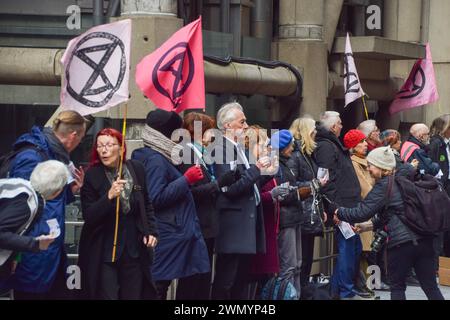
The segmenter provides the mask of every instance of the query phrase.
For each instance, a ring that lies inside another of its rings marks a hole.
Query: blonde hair
[[[267,131],[262,127],[258,125],[251,125],[245,132],[245,146],[248,150],[250,142],[255,143],[259,145],[265,144],[267,142],[268,138]]]
[[[315,122],[313,118],[308,117],[298,118],[294,120],[289,129],[292,134],[296,140],[301,140],[301,147],[302,151],[310,156],[313,152],[316,147],[316,143],[311,136],[312,133],[315,129]]]
[[[79,135],[86,127],[86,119],[77,112],[75,111],[70,110],[66,111],[63,111],[59,113],[57,117],[53,120],[53,124],[52,128],[54,132],[65,136],[73,132],[77,132]]]

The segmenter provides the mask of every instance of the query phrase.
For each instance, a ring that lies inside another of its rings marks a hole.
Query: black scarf
[[[62,162],[66,165],[70,163],[70,157],[68,151],[66,150],[61,142],[56,136],[51,128],[47,127],[43,128],[43,133],[51,151],[52,151],[56,159],[57,160]]]

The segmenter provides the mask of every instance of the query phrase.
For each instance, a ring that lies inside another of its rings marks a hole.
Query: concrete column
[[[421,32],[421,23],[423,19],[422,14],[422,0],[385,0],[384,5],[384,36],[391,39],[395,40],[420,43],[422,35]],[[390,77],[401,78],[406,80],[415,62],[412,60],[393,60],[390,64]],[[392,120],[388,123],[394,124],[401,121],[406,122],[421,122],[424,114],[422,109],[415,109],[394,115]],[[386,111],[382,111],[380,106],[380,115],[386,120],[388,117]]]
[[[384,5],[384,36],[391,39],[396,40],[412,42],[420,42],[421,38],[422,3],[422,0],[385,0]]]
[[[280,18],[279,35],[280,39],[294,39],[323,40],[324,8],[324,0],[287,0],[285,1],[280,1]]]
[[[144,96],[135,83],[134,78],[136,70],[136,66],[144,57],[152,52],[156,49],[178,30],[183,26],[183,21],[176,16],[177,8],[177,0],[162,0],[158,1],[150,0],[122,0],[121,15],[118,20],[125,19],[132,19],[131,58],[131,66],[129,88],[130,94],[130,98],[128,102],[128,111],[127,115],[129,119],[145,119],[147,113],[151,110],[155,108],[154,104]],[[104,112],[99,113],[99,116],[111,118],[122,118],[124,105],[119,107],[115,107]],[[111,21],[116,20],[118,18],[112,18]]]
[[[122,15],[139,14],[147,14],[166,15],[177,16],[177,0],[121,0],[121,9]]]
[[[324,10],[324,15],[325,19],[323,29],[323,39],[327,44],[328,50],[330,53],[333,45],[336,29],[339,19],[343,4],[344,0],[326,0]]]
[[[328,91],[328,66],[327,62],[328,54],[328,49],[327,45],[324,41],[324,35],[323,31],[325,18],[324,17],[324,0],[285,0],[280,1],[279,34],[279,41],[274,44],[275,54],[274,59],[288,62],[300,69],[303,79],[303,100],[301,106],[299,106],[300,114],[309,114],[317,119],[320,113],[326,109],[326,102]]]

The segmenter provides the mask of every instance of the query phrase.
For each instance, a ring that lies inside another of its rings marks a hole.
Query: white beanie
[[[396,162],[394,154],[392,149],[388,146],[389,147],[380,147],[373,150],[368,154],[367,158],[366,158],[369,163],[379,168],[387,170],[393,170],[396,166]]]

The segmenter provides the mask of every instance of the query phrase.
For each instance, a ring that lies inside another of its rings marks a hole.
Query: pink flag
[[[352,102],[359,98],[363,97],[365,94],[361,86],[360,80],[357,71],[353,56],[350,40],[349,34],[347,32],[344,60],[344,65],[345,69],[344,80],[345,107]]]
[[[397,94],[389,109],[390,114],[393,114],[405,110],[421,106],[437,101],[439,98],[436,83],[430,47],[428,43],[426,46],[426,58],[418,60],[413,67],[409,76],[399,92]]]
[[[152,100],[156,107],[169,111],[174,111],[178,113],[186,109],[205,109],[205,103],[204,68],[201,23],[201,16],[200,18],[182,28],[175,33],[160,47],[152,53],[142,59],[136,69],[136,83],[145,96]]]
[[[128,100],[129,96],[130,47],[131,31],[131,20],[127,19],[116,22],[93,27],[83,34],[71,40],[68,45],[61,60],[63,67],[64,76],[60,94],[61,108],[67,110],[74,110],[84,115],[102,111]]]

